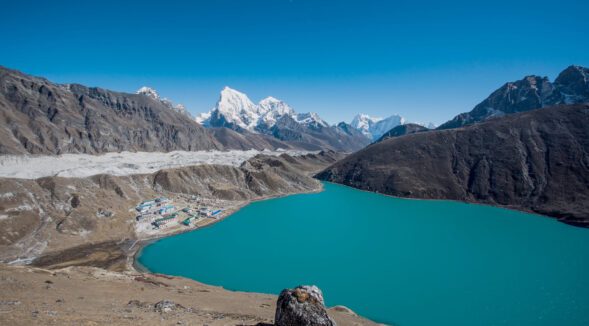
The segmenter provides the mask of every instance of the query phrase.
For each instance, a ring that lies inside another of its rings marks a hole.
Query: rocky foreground
[[[343,184],[362,189],[402,197],[430,199],[447,199],[495,205],[533,212],[557,218],[564,222],[582,226],[589,226],[589,127],[589,105],[581,104],[546,108],[497,118],[463,128],[422,132],[392,138],[376,143],[341,160],[317,175],[320,179]]]
[[[134,272],[115,272],[93,267],[72,267],[54,270],[0,265],[0,325],[273,325],[275,316],[277,297],[272,295],[229,291],[182,278]],[[358,316],[344,307],[335,307],[327,310],[329,317],[341,326],[350,325],[375,325],[374,323]]]

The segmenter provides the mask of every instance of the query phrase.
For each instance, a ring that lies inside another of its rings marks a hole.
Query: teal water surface
[[[464,325],[589,325],[589,230],[566,225],[544,217],[492,207],[447,201],[430,201],[393,198],[327,183],[322,193],[297,195],[253,203],[211,227],[162,239],[144,248],[139,258],[139,263],[154,272],[183,276],[229,289],[278,294],[281,289],[302,284],[315,284],[323,290],[327,305],[345,305],[362,315],[377,321],[401,326]]]

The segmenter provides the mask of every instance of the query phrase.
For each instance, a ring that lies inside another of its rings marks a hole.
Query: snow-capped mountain
[[[161,100],[160,99],[159,95],[155,89],[145,86],[142,87],[136,91],[136,95],[137,94],[145,95],[157,100]]]
[[[267,97],[256,104],[249,99],[247,95],[226,86],[221,92],[219,99],[211,111],[199,114],[195,120],[206,127],[218,128],[225,127],[246,135],[250,133],[255,133],[275,138],[281,141],[291,142],[297,146],[308,149],[321,149],[328,148],[343,151],[353,151],[361,148],[369,143],[368,139],[355,130],[351,131],[342,126],[331,126],[316,113],[298,113],[285,102],[273,97]]]
[[[361,132],[367,137],[371,139],[373,138],[370,131],[373,127],[378,121],[382,120],[382,118],[376,117],[372,117],[366,114],[357,114],[351,122],[350,125]]]
[[[396,126],[401,125],[405,123],[405,119],[398,115],[393,115],[386,118],[372,117],[366,114],[359,114],[354,117],[351,123],[352,126],[361,132],[367,137],[373,141],[378,140],[382,135]]]
[[[310,127],[316,128],[329,127],[329,125],[327,122],[320,118],[318,114],[313,112],[308,112],[310,113],[300,113],[293,117],[299,124]]]
[[[259,102],[258,106],[259,105],[265,113],[260,119],[259,124],[264,124],[268,127],[272,127],[280,118],[286,115],[291,116],[295,116],[296,114],[294,110],[286,103],[273,97],[267,97]]]
[[[136,94],[143,95],[147,96],[162,103],[168,108],[177,112],[185,115],[191,118],[193,118],[189,111],[185,107],[183,104],[175,104],[170,100],[166,98],[161,98],[156,90],[146,86],[144,86],[136,91]]]
[[[220,98],[213,109],[209,113],[209,118],[202,121],[203,125],[215,127],[227,127],[242,128],[248,130],[253,130],[256,126],[260,117],[264,113],[264,109],[255,104],[249,99],[247,95],[231,88],[225,87],[221,92]]]
[[[236,129],[242,129],[256,133],[265,133],[273,127],[277,121],[286,116],[291,118],[302,126],[318,128],[325,127],[329,127],[329,124],[322,119],[315,113],[296,113],[293,108],[283,101],[270,96],[262,100],[257,104],[253,103],[246,94],[230,88],[226,86],[221,92],[220,97],[215,106],[211,111],[199,114],[196,118],[197,122],[208,127],[228,127]]]

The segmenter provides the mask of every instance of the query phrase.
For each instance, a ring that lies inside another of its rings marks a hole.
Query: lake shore
[[[233,207],[220,218],[216,219],[212,219],[207,223],[199,226],[195,229],[182,230],[176,232],[166,233],[149,238],[137,240],[132,251],[130,251],[127,266],[128,270],[145,273],[152,273],[148,269],[140,264],[138,260],[144,247],[161,239],[180,234],[191,232],[195,232],[203,228],[210,227],[228,218],[244,207],[248,206],[252,203],[272,199],[280,198],[293,195],[318,193],[324,190],[323,184],[318,181],[318,187],[312,190],[308,191],[284,194],[272,196],[265,196],[247,201],[237,206]]]

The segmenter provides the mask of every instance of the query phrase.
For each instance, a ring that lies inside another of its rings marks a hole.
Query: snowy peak
[[[293,117],[296,115],[295,111],[286,103],[273,97],[267,97],[259,102],[260,111],[264,113],[263,114],[258,123],[258,127],[265,128],[271,128],[278,120],[284,116],[288,116]]]
[[[381,120],[375,123],[373,127],[371,128],[371,132],[373,136],[373,140],[377,140],[384,134],[395,127],[402,125],[406,122],[404,118],[398,115],[393,115],[389,117]]]
[[[226,86],[221,92],[219,100],[216,104],[215,108],[224,113],[237,114],[244,112],[247,113],[257,113],[257,108],[255,104],[247,97],[247,95],[236,90],[230,88]]]
[[[214,108],[209,112],[199,114],[196,118],[197,122],[206,126],[213,127],[236,127],[255,132],[267,132],[283,117],[287,116],[291,118],[296,122],[304,126],[317,128],[326,127],[330,125],[322,119],[315,113],[303,113],[299,114],[285,102],[271,96],[262,99],[258,104],[254,104],[245,94],[226,86],[221,92],[220,98]]]
[[[136,91],[136,94],[148,96],[149,97],[164,104],[168,109],[172,110],[192,118],[192,116],[188,110],[181,104],[175,104],[170,100],[166,98],[161,98],[156,90],[146,86],[144,86]]]
[[[215,119],[222,122],[223,125],[228,125],[245,129],[251,130],[255,127],[256,123],[260,116],[259,108],[250,100],[246,94],[226,86],[222,90],[218,101],[213,109],[210,113],[214,113]]]
[[[355,116],[352,121],[351,124],[354,128],[360,128],[370,125],[368,124],[373,124],[383,119],[379,117],[373,117],[369,115],[361,113]]]
[[[208,112],[198,114],[195,118],[195,121],[200,124],[205,126],[209,126],[209,122],[211,117],[211,113],[210,111]]]
[[[378,139],[385,133],[395,127],[401,125],[405,123],[405,119],[398,115],[393,115],[384,119],[376,117],[372,117],[366,114],[359,114],[354,117],[351,123],[352,126],[358,130],[367,137],[374,141]]]
[[[308,112],[310,113],[305,113],[297,114],[294,120],[298,122],[298,123],[306,126],[310,126],[315,128],[328,127],[329,125],[327,122],[320,118],[318,114],[313,112]]]
[[[136,94],[145,95],[157,100],[161,100],[160,99],[159,95],[155,89],[145,86],[142,87],[136,91]]]
[[[383,119],[378,117],[372,117],[366,114],[361,113],[356,115],[353,119],[350,124],[353,127],[358,130],[367,137],[371,139],[373,138],[372,135],[371,130],[376,123]]]
[[[296,112],[286,103],[273,97],[267,97],[259,102],[259,107],[261,112],[265,113],[274,112],[279,115],[292,115]]]

